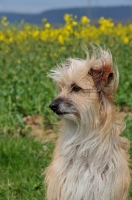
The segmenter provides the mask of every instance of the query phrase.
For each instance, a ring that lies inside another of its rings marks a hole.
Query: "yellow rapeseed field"
[[[84,40],[91,41],[91,40],[97,43],[101,43],[99,39],[102,34],[107,35],[113,38],[113,37],[119,40],[124,43],[128,43],[132,44],[132,23],[127,24],[123,25],[120,23],[116,25],[114,25],[113,21],[110,19],[104,19],[102,16],[98,21],[98,25],[91,25],[90,23],[90,19],[89,19],[85,16],[82,17],[78,23],[77,18],[77,17],[69,14],[65,14],[64,18],[65,22],[65,25],[56,28],[52,26],[48,23],[46,19],[43,19],[43,27],[36,26],[32,26],[28,24],[21,22],[22,25],[23,23],[23,28],[17,28],[17,26],[10,26],[9,22],[8,22],[6,17],[1,18],[1,24],[3,28],[0,32],[0,41],[4,42],[5,43],[11,43],[15,41],[15,42],[19,43],[29,38],[34,40],[51,41],[55,41],[61,43],[59,44],[64,44],[65,42],[69,42],[70,39],[71,41],[71,37],[77,38],[83,38]]]

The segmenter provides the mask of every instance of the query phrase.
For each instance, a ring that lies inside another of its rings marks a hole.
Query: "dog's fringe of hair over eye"
[[[57,84],[60,84],[62,79],[64,79],[65,76],[63,75],[67,74],[67,68],[69,69],[69,73],[70,73],[74,72],[79,64],[83,67],[78,67],[79,74],[81,74],[83,72],[87,74],[88,73],[92,70],[99,70],[100,72],[101,73],[94,77],[94,82],[96,83],[99,78],[101,78],[101,74],[105,68],[113,71],[113,80],[110,82],[112,83],[107,86],[109,87],[100,87],[102,88],[97,90],[99,91],[100,90],[107,96],[114,95],[114,94],[117,89],[119,82],[119,75],[117,65],[113,64],[112,56],[110,51],[107,49],[102,49],[100,46],[96,45],[97,46],[91,45],[91,47],[89,51],[88,52],[88,48],[86,47],[83,48],[87,56],[87,57],[86,61],[79,59],[73,59],[71,58],[67,59],[65,63],[62,63],[55,68],[51,70],[49,74],[48,73],[48,77],[52,78]],[[75,66],[74,62],[77,62],[77,65]],[[91,54],[89,53],[90,51],[91,49]],[[73,67],[74,64],[74,69]]]

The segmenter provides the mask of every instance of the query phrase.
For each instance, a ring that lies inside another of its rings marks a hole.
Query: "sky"
[[[0,12],[9,12],[28,13],[38,13],[47,10],[61,8],[77,7],[86,6],[106,6],[125,5],[132,5],[132,0],[94,0],[0,0]]]

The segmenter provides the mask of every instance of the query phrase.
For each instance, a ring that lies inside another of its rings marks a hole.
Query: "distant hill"
[[[7,12],[0,13],[0,17],[3,16],[7,16],[8,20],[12,23],[16,22],[20,22],[23,18],[26,22],[34,24],[41,24],[41,20],[44,18],[47,18],[49,23],[54,24],[60,24],[64,23],[63,17],[65,13],[73,14],[78,16],[78,19],[80,19],[80,17],[85,15],[89,17],[92,20],[96,20],[101,17],[103,16],[106,18],[111,18],[115,21],[125,21],[132,20],[132,6],[117,6],[115,7],[96,7],[88,8],[84,7],[78,8],[72,8],[62,9],[50,10],[43,12],[39,14],[27,14],[9,13],[5,13]]]

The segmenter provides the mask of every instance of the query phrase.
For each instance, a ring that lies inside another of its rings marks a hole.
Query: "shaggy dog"
[[[47,199],[50,200],[126,200],[128,197],[128,193],[130,182],[129,157],[128,155],[129,141],[125,138],[120,136],[124,129],[125,125],[123,120],[124,116],[113,104],[113,95],[117,89],[119,77],[117,67],[113,67],[113,63],[111,54],[108,50],[104,50],[99,47],[93,47],[92,56],[87,52],[87,60],[73,59],[69,59],[63,64],[52,70],[50,75],[57,84],[59,94],[52,102],[50,105],[51,110],[61,117],[62,121],[62,126],[57,144],[54,153],[53,160],[47,171],[46,177],[47,185]]]

